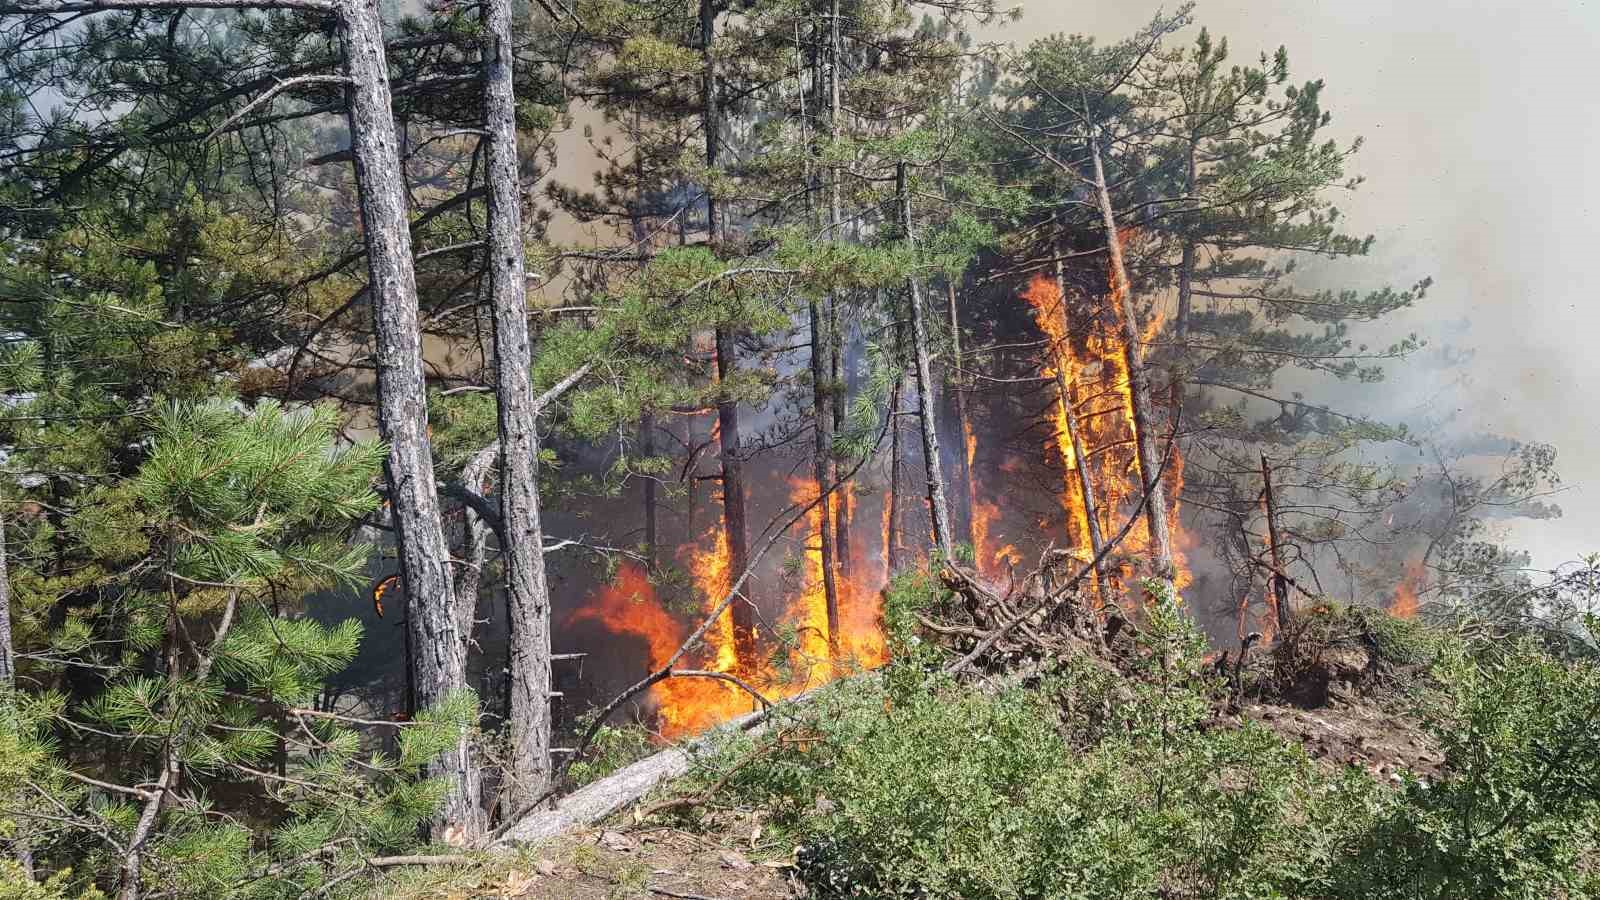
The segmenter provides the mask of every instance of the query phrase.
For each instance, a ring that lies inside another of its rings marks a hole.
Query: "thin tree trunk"
[[[1278,635],[1286,634],[1286,628],[1292,618],[1289,606],[1288,586],[1285,576],[1277,523],[1275,498],[1272,485],[1270,464],[1266,455],[1262,452],[1261,460],[1265,508],[1268,530],[1269,550],[1274,570],[1270,577],[1270,582]]]
[[[830,654],[838,650],[838,593],[834,567],[834,536],[832,525],[830,494],[836,474],[833,465],[832,430],[832,412],[828,396],[828,337],[824,329],[819,300],[813,298],[809,304],[811,351],[810,355],[813,380],[814,456],[814,476],[819,497],[818,535],[820,540],[821,570],[824,592]]]
[[[844,335],[840,327],[838,314],[839,298],[831,295],[828,299],[830,369],[830,396],[832,404],[833,432],[836,436],[845,428],[848,390],[843,371],[843,353]],[[838,139],[841,105],[841,67],[840,0],[832,0],[830,12],[829,65],[829,132],[832,139]],[[837,489],[837,502],[834,506],[834,521],[835,527],[834,552],[838,578],[848,581],[851,561],[849,532],[851,512],[851,496],[847,485],[840,483]],[[830,179],[829,240],[841,241],[842,213],[840,167],[833,166]],[[838,466],[837,457],[829,456],[830,481],[838,481]],[[835,630],[830,623],[830,635]]]
[[[966,492],[967,504],[966,533],[975,554],[981,554],[983,550],[979,545],[976,523],[977,486],[972,468],[975,437],[969,415],[965,385],[965,364],[960,335],[958,302],[954,278],[946,281],[947,305],[953,357],[945,387],[953,396],[953,403],[962,442],[958,455],[958,473]],[[980,569],[985,561],[976,559]]]
[[[918,393],[919,422],[927,477],[927,493],[930,509],[934,545],[946,561],[954,561],[948,510],[938,443],[936,408],[929,357],[928,338],[923,318],[924,309],[918,280],[914,273],[908,276],[915,371]],[[914,245],[910,199],[907,187],[906,166],[902,161],[897,168],[897,191],[900,202],[902,225],[908,246]]]
[[[0,504],[0,703],[10,703],[15,689],[15,648],[10,613],[11,597],[5,528],[4,507]],[[9,841],[12,857],[22,868],[24,874],[31,878],[34,874],[32,854],[26,836],[19,832]]]
[[[901,394],[904,377],[900,376],[891,389],[889,407],[891,442],[890,460],[891,464],[889,492],[886,500],[887,508],[885,514],[885,548],[887,571],[891,578],[899,572],[903,561],[902,534],[901,486],[903,482],[902,470],[903,466],[899,415],[902,403]],[[901,327],[896,325],[897,345],[901,343],[898,337]]]
[[[652,474],[645,474],[643,483],[644,527],[644,551],[647,569],[652,573],[656,572],[658,545],[658,497],[656,476]],[[653,414],[647,411],[641,416],[639,430],[640,452],[643,457],[648,458],[654,457],[656,450],[654,435],[655,423]]]
[[[408,612],[418,702],[426,706],[467,687],[465,643],[460,633],[450,556],[441,520],[427,428],[426,397],[416,288],[406,201],[392,111],[384,44],[377,0],[351,0],[338,6],[338,27],[345,57],[349,125],[363,223],[376,337],[380,436],[391,449],[385,466]],[[429,768],[432,775],[444,778],[449,786],[435,829],[437,834],[450,824],[475,822],[480,806],[479,773],[459,746],[442,754]]]
[[[1086,521],[1092,559],[1097,560],[1094,571],[1097,592],[1103,606],[1109,601],[1104,562],[1100,555],[1104,544],[1099,521],[1096,496],[1082,442],[1076,412],[1076,396],[1065,378],[1065,366],[1060,362],[1063,352],[1058,352],[1058,361],[1056,366],[1059,401],[1062,405],[1070,443],[1072,447]],[[1064,266],[1059,248],[1057,248],[1054,272],[1063,323],[1062,335],[1071,334],[1071,326],[1066,303],[1066,286]]]
[[[472,504],[465,504],[463,513],[465,524],[466,562],[457,575],[456,586],[459,601],[457,611],[460,616],[458,624],[464,639],[470,640],[474,626],[478,595],[484,568],[487,564],[490,527]],[[499,459],[499,441],[477,452],[462,469],[463,486],[472,491],[483,495],[492,491],[486,487],[491,469]]]
[[[817,539],[820,546],[820,576],[823,588],[830,655],[838,650],[838,587],[836,561],[834,507],[831,491],[838,474],[833,451],[833,411],[831,399],[835,347],[830,326],[834,321],[833,298],[812,298],[808,300],[809,354],[812,380],[813,452],[813,480],[819,497]],[[813,111],[820,121],[822,107],[828,102],[831,60],[828,49],[823,46],[819,27],[813,23],[812,64]],[[817,216],[814,197],[821,187],[819,176],[808,157],[805,162],[807,205],[821,225],[821,216]],[[820,122],[810,135],[815,139],[823,131]],[[808,153],[820,150],[814,140],[807,145]],[[828,129],[832,132],[833,115],[830,109]],[[826,236],[834,240],[830,226]],[[831,212],[827,221],[833,221]]]
[[[501,481],[501,511],[507,545],[502,548],[509,617],[510,722],[506,800],[511,808],[521,808],[545,791],[550,773],[550,600],[544,560],[541,515],[536,466],[539,449],[531,371],[532,359],[527,315],[525,258],[521,214],[520,160],[517,147],[511,0],[485,0],[483,8],[488,42],[483,51],[484,104],[487,130],[486,175],[489,192],[488,256],[493,310]]]
[[[725,389],[718,403],[719,438],[721,454],[724,529],[729,552],[729,572],[742,572],[748,561],[748,533],[737,401]],[[703,59],[702,112],[707,168],[715,171],[719,158],[721,117],[717,94],[717,63],[713,52],[717,10],[714,0],[701,0],[699,10]],[[736,658],[740,669],[747,674],[755,665],[755,624],[752,592],[746,589],[741,598],[731,605]],[[736,370],[734,337],[730,329],[719,326],[715,332],[715,354],[719,382],[725,384]],[[718,200],[707,186],[707,243],[715,253],[721,242],[725,225]]]
[[[735,573],[743,572],[748,562],[748,531],[746,517],[743,465],[736,400],[725,393],[718,405],[719,435],[721,456],[723,504],[723,521],[729,554],[728,572]],[[741,597],[730,606],[734,632],[735,654],[740,668],[747,673],[755,668],[755,621],[750,589],[746,586]],[[732,338],[725,328],[716,331],[716,360],[719,380],[725,384],[736,368]]]
[[[1173,556],[1164,486],[1159,476],[1161,468],[1155,433],[1150,380],[1144,364],[1140,333],[1124,258],[1122,242],[1108,188],[1097,135],[1089,140],[1098,203],[1110,260],[1113,304],[1118,307],[1129,375],[1135,431],[1135,440],[1141,480],[1149,497],[1145,507],[1155,574],[1170,590],[1174,579]]]
[[[9,571],[6,556],[7,551],[5,529],[4,508],[0,505],[0,696],[8,697],[15,688],[15,651],[10,612],[11,593],[9,583]]]

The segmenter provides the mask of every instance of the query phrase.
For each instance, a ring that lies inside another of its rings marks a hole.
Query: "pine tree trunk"
[[[902,403],[901,396],[904,376],[898,378],[891,389],[888,415],[891,438],[890,461],[890,479],[885,516],[885,549],[887,572],[891,578],[899,572],[903,563],[902,532],[901,486],[903,482],[903,453],[901,439],[899,415]],[[896,325],[897,347],[903,343],[899,336],[902,327]]]
[[[1278,635],[1284,635],[1292,617],[1291,613],[1287,579],[1284,574],[1284,562],[1282,557],[1275,499],[1271,477],[1271,468],[1266,453],[1261,453],[1264,504],[1268,529],[1269,551],[1274,570],[1269,579],[1272,593],[1276,627]]]
[[[442,525],[427,429],[426,399],[417,296],[406,200],[392,110],[382,29],[377,0],[350,0],[338,7],[338,26],[345,56],[348,114],[366,248],[377,345],[376,358],[380,435],[390,449],[385,468],[408,611],[417,699],[425,707],[451,692],[466,689],[466,647],[459,630],[449,552]],[[450,787],[434,830],[440,834],[449,824],[466,825],[478,819],[480,794],[478,772],[463,744],[445,753],[428,767],[431,775],[444,778]]]
[[[833,421],[833,432],[836,436],[845,428],[847,407],[847,385],[843,376],[842,360],[844,337],[838,322],[838,297],[830,296],[828,300],[830,351],[830,391]],[[830,12],[829,63],[829,136],[838,139],[841,105],[841,69],[840,0],[832,0]],[[839,579],[848,580],[850,571],[850,526],[851,506],[848,485],[840,483],[836,489],[834,554]],[[829,240],[842,240],[842,210],[840,169],[836,165],[831,172],[830,185]],[[830,456],[830,481],[837,482],[839,478],[837,456]],[[835,631],[830,620],[830,635]]]
[[[488,253],[494,328],[501,482],[500,499],[506,545],[502,549],[509,616],[509,756],[505,796],[512,809],[524,808],[546,789],[550,773],[550,602],[544,559],[540,503],[536,470],[539,448],[536,427],[537,410],[531,384],[531,348],[527,318],[525,258],[521,214],[521,192],[514,86],[511,0],[484,0],[483,12],[487,43],[483,51],[484,104],[487,130],[486,175],[488,190]]]
[[[830,654],[838,650],[838,595],[834,564],[834,550],[830,493],[835,477],[832,441],[832,411],[828,396],[828,354],[829,339],[823,326],[819,300],[813,298],[809,304],[811,351],[810,355],[813,381],[814,455],[814,476],[819,497],[819,523],[818,532]]]
[[[963,443],[957,454],[957,467],[961,484],[965,488],[967,501],[966,536],[976,555],[983,550],[978,545],[976,522],[976,508],[977,488],[967,441],[974,440],[964,385],[964,357],[961,343],[956,285],[954,279],[946,281],[947,310],[952,341],[952,363],[946,379],[946,390],[951,394],[958,427]],[[976,561],[981,568],[984,561],[980,559]]]
[[[1113,304],[1118,307],[1129,375],[1135,431],[1135,441],[1141,479],[1148,496],[1145,508],[1155,575],[1170,589],[1174,579],[1172,546],[1164,484],[1159,476],[1162,469],[1155,433],[1150,380],[1143,358],[1140,332],[1124,257],[1123,246],[1110,196],[1097,136],[1089,140],[1098,203],[1110,261]]]
[[[658,521],[659,515],[656,476],[647,474],[644,478],[643,487],[644,525],[644,551],[647,569],[652,573],[656,572],[658,547]],[[656,451],[654,435],[655,423],[653,414],[647,411],[642,415],[639,428],[640,454],[647,459],[653,457]]]
[[[10,613],[11,598],[4,513],[4,508],[0,505],[0,703],[11,703],[11,693],[15,690],[15,648]],[[33,877],[33,858],[26,836],[20,832],[9,840],[11,856],[22,868],[23,874]]]
[[[725,392],[718,402],[718,412],[723,501],[723,526],[729,553],[729,576],[736,579],[748,564],[748,530],[746,520],[746,502],[736,400]],[[714,51],[717,9],[714,0],[701,0],[699,9],[703,60],[702,111],[707,168],[715,171],[719,157],[721,117],[717,94],[717,69]],[[752,593],[747,585],[739,599],[730,606],[738,666],[747,673],[755,668],[755,625]],[[727,327],[718,327],[715,333],[715,354],[719,381],[725,383],[737,369],[733,335]],[[717,198],[707,186],[707,243],[716,253],[722,240],[725,226]]]
[[[736,400],[725,395],[718,404],[723,503],[723,522],[729,554],[728,573],[735,579],[748,565],[748,538],[742,456]],[[740,596],[729,608],[733,623],[736,658],[741,669],[747,672],[753,671],[755,664],[755,627],[753,603],[748,581]],[[726,382],[736,367],[732,338],[725,328],[716,331],[716,361],[719,380]]]
[[[933,394],[928,337],[924,321],[924,306],[917,277],[913,274],[908,277],[911,306],[910,313],[918,399],[919,422],[926,469],[927,493],[930,509],[934,546],[947,562],[954,559],[937,430],[936,400]],[[910,199],[907,187],[906,166],[902,161],[897,168],[897,191],[900,203],[902,224],[907,244],[914,245]]]
[[[1103,605],[1109,602],[1105,563],[1099,556],[1104,544],[1099,519],[1099,513],[1093,482],[1089,472],[1076,413],[1076,398],[1065,376],[1065,366],[1058,361],[1056,368],[1058,390],[1074,458],[1085,515],[1090,551],[1098,561],[1094,568],[1096,590]],[[1071,324],[1067,313],[1065,271],[1059,247],[1056,247],[1054,273],[1063,323],[1062,335],[1071,335]],[[1057,357],[1066,355],[1064,347]]]

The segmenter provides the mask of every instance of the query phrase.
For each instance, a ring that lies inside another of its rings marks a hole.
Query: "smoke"
[[[1446,437],[1487,433],[1556,445],[1567,491],[1560,499],[1564,518],[1514,522],[1507,540],[1547,568],[1600,548],[1591,536],[1600,529],[1600,434],[1589,421],[1581,392],[1600,382],[1589,339],[1600,319],[1588,290],[1586,261],[1600,243],[1600,178],[1588,163],[1589,148],[1600,144],[1600,103],[1590,87],[1600,81],[1600,8],[1575,2],[1445,2],[1209,0],[1196,7],[1195,18],[1216,36],[1228,38],[1234,61],[1253,63],[1258,53],[1288,46],[1292,80],[1325,79],[1324,106],[1333,113],[1332,133],[1343,143],[1359,135],[1367,141],[1350,168],[1368,181],[1339,203],[1351,232],[1378,238],[1370,257],[1309,267],[1306,274],[1329,284],[1365,288],[1388,282],[1402,288],[1429,274],[1436,282],[1424,302],[1354,336],[1381,347],[1414,330],[1430,347],[1408,360],[1391,363],[1383,387],[1299,384],[1313,399],[1334,401],[1350,411],[1415,426],[1442,423]],[[1021,44],[1049,32],[1085,33],[1113,41],[1145,25],[1156,7],[1103,1],[1079,3],[1023,0],[1023,19],[985,36]]]

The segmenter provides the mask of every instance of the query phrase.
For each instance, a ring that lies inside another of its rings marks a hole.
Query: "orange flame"
[[[1112,322],[1101,321],[1081,334],[1069,334],[1061,290],[1054,279],[1036,274],[1021,295],[1035,309],[1036,321],[1051,346],[1043,374],[1067,389],[1059,390],[1051,413],[1054,426],[1046,450],[1061,462],[1063,479],[1060,495],[1069,543],[1088,559],[1093,555],[1089,525],[1089,509],[1077,468],[1085,466],[1092,491],[1098,528],[1105,539],[1116,533],[1142,494],[1128,350],[1119,336],[1120,303],[1108,304]],[[1175,448],[1164,479],[1169,487],[1169,515],[1173,521],[1176,585],[1180,590],[1192,581],[1181,549],[1189,542],[1177,526],[1177,498],[1182,485],[1182,457]],[[1134,557],[1151,548],[1148,527],[1141,519],[1120,546],[1122,553]],[[1083,459],[1079,459],[1070,433],[1066,402],[1074,404]],[[1155,315],[1143,330],[1147,339],[1160,328],[1161,318]]]
[[[830,656],[820,554],[821,508],[811,510],[805,521],[806,543],[800,585],[779,620],[795,638],[782,655],[783,666],[769,658],[758,661],[753,671],[740,670],[730,609],[722,612],[703,636],[702,645],[690,651],[676,667],[739,675],[769,700],[790,696],[860,667],[877,667],[888,660],[878,599],[886,578],[882,568],[839,582],[839,656]],[[567,622],[596,621],[615,634],[642,638],[646,645],[648,668],[653,671],[665,665],[690,634],[691,626],[670,613],[642,568],[626,562],[610,584],[602,585]],[[745,690],[724,681],[699,677],[674,677],[652,686],[649,696],[656,709],[659,730],[666,739],[693,734],[751,710],[756,703]],[[718,520],[687,554],[686,565],[703,613],[709,613],[726,596],[732,577],[728,543]],[[795,500],[809,503],[815,487],[798,480],[792,486]]]
[[[1408,619],[1416,618],[1419,608],[1419,592],[1426,578],[1426,571],[1422,559],[1418,557],[1408,561],[1405,565],[1404,575],[1401,582],[1397,585],[1394,597],[1389,607],[1389,612],[1399,618]]]

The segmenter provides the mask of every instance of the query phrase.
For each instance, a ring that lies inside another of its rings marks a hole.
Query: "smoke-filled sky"
[[[1600,362],[1596,358],[1595,260],[1600,256],[1600,170],[1593,159],[1600,136],[1600,4],[1578,0],[1202,0],[1195,11],[1197,22],[1229,41],[1234,61],[1254,63],[1261,51],[1288,47],[1292,80],[1325,79],[1324,107],[1333,113],[1332,133],[1342,141],[1360,134],[1367,140],[1352,169],[1368,180],[1355,194],[1338,200],[1354,233],[1377,236],[1370,258],[1316,269],[1354,288],[1389,282],[1401,288],[1428,274],[1436,283],[1424,303],[1389,321],[1389,333],[1413,331],[1430,340],[1429,353],[1390,366],[1389,384],[1362,391],[1372,405],[1360,411],[1408,421],[1457,415],[1451,431],[1485,431],[1557,445],[1566,491],[1555,499],[1566,515],[1554,521],[1518,523],[1509,541],[1532,552],[1536,566],[1553,566],[1600,547]],[[1158,8],[1119,0],[1022,0],[1023,19],[992,34],[1020,45],[1040,34],[1065,31],[1114,40],[1135,32]],[[1437,364],[1445,347],[1474,354],[1464,365],[1446,370]]]

